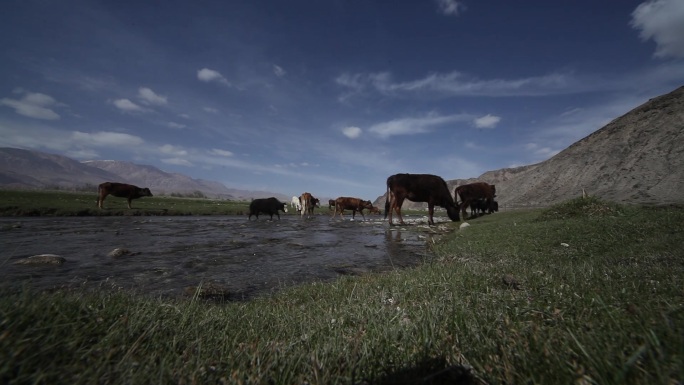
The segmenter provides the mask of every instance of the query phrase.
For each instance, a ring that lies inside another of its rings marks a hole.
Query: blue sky
[[[383,193],[387,176],[400,172],[436,174],[448,179],[476,177],[487,171],[542,162],[645,101],[684,85],[684,0],[554,1],[467,0],[377,1],[366,0],[254,1],[55,1],[7,0],[0,7],[0,146],[18,147],[65,155],[79,160],[114,159],[156,166],[162,170],[225,183],[229,187],[297,195],[305,191],[321,197],[354,196],[372,200]]]

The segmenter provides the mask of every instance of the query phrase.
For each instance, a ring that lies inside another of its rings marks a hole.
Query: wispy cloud
[[[282,77],[286,75],[286,71],[281,67],[277,65],[274,64],[273,66],[273,70],[274,74],[278,77]]]
[[[552,94],[565,94],[586,91],[586,87],[573,73],[553,73],[545,75],[514,79],[479,79],[456,71],[446,73],[433,73],[419,79],[400,82],[394,80],[390,73],[385,72],[366,74],[341,74],[336,80],[337,84],[349,90],[346,97],[351,93],[361,93],[369,89],[383,94],[399,96],[404,94],[419,93],[432,93],[438,96],[489,96],[493,97],[508,96],[538,96]]]
[[[78,131],[74,131],[71,135],[71,140],[79,144],[100,147],[126,147],[141,146],[145,141],[140,137],[124,133],[102,131],[93,133],[89,133]]]
[[[44,120],[56,120],[60,119],[60,115],[55,112],[52,108],[58,106],[57,101],[51,96],[41,93],[34,93],[22,90],[23,89],[18,89],[13,92],[22,95],[21,99],[4,98],[0,99],[0,105],[13,108],[17,114],[32,118]]]
[[[397,135],[413,135],[427,133],[432,131],[436,127],[451,123],[458,122],[468,121],[472,119],[472,115],[463,114],[459,114],[443,116],[431,113],[424,117],[414,118],[402,118],[376,124],[368,128],[370,132],[382,138],[386,138]]]
[[[210,154],[219,156],[224,157],[232,157],[234,154],[230,151],[219,149],[213,149],[209,151]]]
[[[205,82],[215,82],[229,86],[232,84],[218,71],[206,68],[202,69],[197,71],[197,76],[198,80]]]
[[[162,158],[161,161],[162,162],[166,164],[174,165],[191,167],[195,165],[191,162],[185,159],[181,158]]]
[[[180,147],[169,144],[164,144],[158,148],[161,153],[168,155],[180,156],[184,156],[188,155],[188,152],[184,149]]]
[[[465,5],[461,1],[451,0],[435,0],[441,13],[445,15],[452,16],[456,16],[465,9]]]
[[[632,15],[631,26],[636,29],[640,30],[640,38],[645,41],[652,39],[656,44],[656,49],[654,56],[662,58],[672,57],[679,58],[684,58],[684,2],[680,0],[651,0],[641,4],[633,11]]]

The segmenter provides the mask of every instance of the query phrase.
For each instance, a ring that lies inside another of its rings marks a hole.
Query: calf
[[[477,182],[460,186],[455,189],[454,194],[456,199],[461,198],[460,208],[464,218],[466,214],[466,209],[469,205],[472,208],[473,203],[481,199],[485,201],[486,212],[493,212],[493,202],[496,195],[496,190],[495,185],[491,185],[485,182]]]
[[[105,198],[109,195],[117,197],[127,198],[128,208],[132,210],[131,204],[131,200],[147,196],[153,196],[149,188],[140,188],[136,186],[128,184],[112,182],[106,182],[98,185],[98,197],[97,204],[100,209],[102,209]]]
[[[352,210],[352,218],[353,220],[357,211],[361,214],[365,221],[365,216],[363,213],[363,209],[372,209],[372,203],[369,201],[364,201],[358,198],[346,197],[338,197],[335,201],[335,211],[333,217],[333,219],[338,212],[343,219],[343,213],[345,209]]]
[[[250,203],[249,210],[249,216],[248,220],[251,220],[251,216],[255,215],[257,220],[260,213],[262,213],[270,215],[270,220],[272,220],[273,214],[278,215],[277,216],[280,221],[279,211],[287,212],[287,204],[281,202],[273,196],[269,198],[255,199]]]
[[[385,205],[385,219],[389,213],[389,224],[393,226],[392,219],[392,212],[396,210],[400,223],[404,223],[401,214],[401,207],[405,199],[415,202],[428,202],[429,215],[428,224],[433,225],[434,206],[437,205],[445,208],[448,216],[452,221],[459,221],[458,209],[450,193],[446,183],[441,177],[428,174],[395,174],[387,178],[387,197]]]
[[[302,206],[301,213],[302,219],[305,215],[308,216],[313,215],[314,208],[320,206],[320,201],[309,193],[307,191],[301,195],[300,200]]]

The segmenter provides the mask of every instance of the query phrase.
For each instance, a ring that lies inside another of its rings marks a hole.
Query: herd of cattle
[[[414,202],[424,202],[428,203],[428,223],[434,225],[433,215],[435,205],[446,209],[447,215],[452,221],[460,221],[459,211],[465,219],[467,207],[471,207],[471,216],[498,211],[498,203],[493,199],[497,196],[495,186],[484,182],[477,182],[456,187],[452,196],[445,181],[441,177],[428,174],[404,174],[391,175],[387,180],[387,191],[385,207],[385,218],[389,218],[389,224],[393,225],[392,214],[396,213],[400,224],[404,224],[401,212],[402,203],[407,199]],[[153,196],[149,188],[141,188],[129,184],[106,182],[98,185],[98,207],[103,208],[104,199],[109,195],[126,198],[130,209],[132,200],[147,196]],[[328,201],[329,210],[334,210],[333,219],[338,213],[342,219],[345,210],[352,210],[352,220],[358,211],[365,221],[363,210],[373,213],[381,214],[380,209],[372,205],[371,201],[350,197],[340,197]],[[280,219],[279,211],[287,213],[287,203],[280,202],[277,198],[254,199],[249,206],[249,221],[253,215],[258,219],[260,214],[269,215],[272,221],[274,214]],[[299,212],[302,218],[312,216],[315,208],[320,206],[320,200],[306,192],[299,196],[293,196],[289,205]]]

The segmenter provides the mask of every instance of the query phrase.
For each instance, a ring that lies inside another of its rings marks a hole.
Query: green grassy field
[[[621,206],[592,199],[577,200],[546,209],[497,213],[472,220],[469,227],[459,231],[457,222],[447,224],[453,231],[430,244],[436,258],[419,267],[385,273],[341,278],[331,283],[314,283],[286,289],[275,295],[237,303],[206,302],[197,297],[190,300],[170,300],[105,290],[95,293],[64,292],[38,293],[30,291],[0,292],[0,383],[138,384],[163,383],[294,384],[664,384],[681,384],[684,377],[684,208],[650,208]]]

